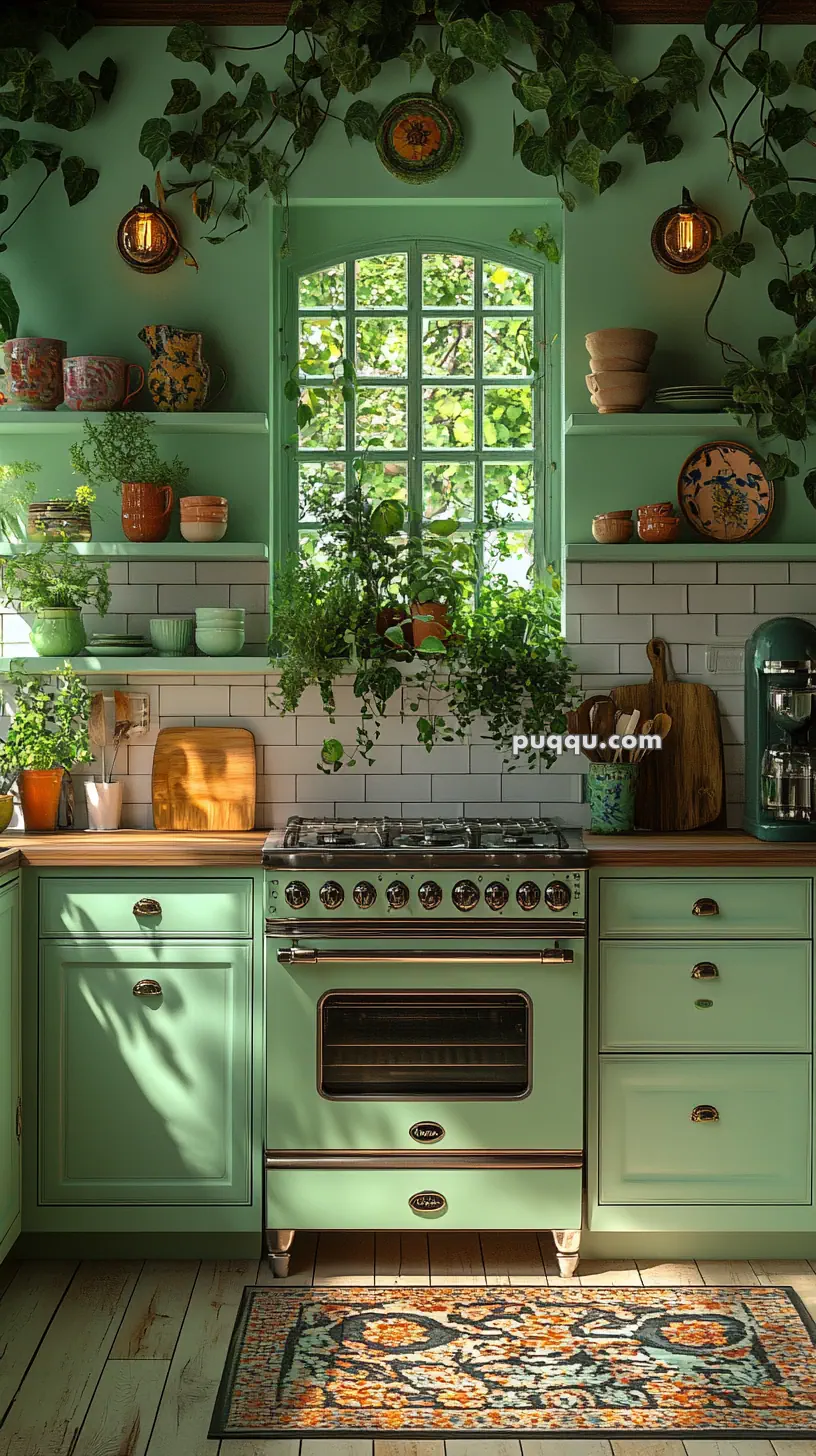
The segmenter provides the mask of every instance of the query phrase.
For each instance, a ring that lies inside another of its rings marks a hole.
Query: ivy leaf
[[[511,10],[504,13],[504,20],[533,50],[537,50],[543,41],[543,32],[530,15],[526,12],[518,10]]]
[[[573,194],[566,191],[559,191],[558,195],[568,212],[571,213],[576,209],[577,203]],[[603,174],[604,167],[609,164],[604,163],[601,168],[599,176]],[[602,185],[600,190],[604,190]]]
[[[752,243],[742,241],[738,232],[733,231],[712,243],[707,259],[716,269],[739,278],[743,267],[755,259],[755,248]]]
[[[93,92],[86,86],[75,80],[54,80],[48,87],[34,112],[34,117],[36,121],[68,131],[79,130],[89,122],[94,113],[94,103]]]
[[[715,93],[724,98],[726,97],[726,74],[724,68],[714,70],[710,79],[710,87]]]
[[[30,143],[30,155],[32,160],[39,161],[44,167],[49,176],[59,168],[62,149],[59,145],[41,141]]]
[[[90,194],[96,186],[99,180],[99,171],[86,165],[82,158],[74,155],[63,159],[61,166],[65,191],[70,205],[74,206]]]
[[[19,322],[19,306],[16,299],[9,278],[4,275],[0,274],[0,332],[4,341],[16,336]]]
[[[782,150],[786,151],[807,137],[813,124],[810,113],[804,109],[788,105],[783,108],[772,110],[768,116],[765,125],[766,134],[774,140]]]
[[[816,507],[816,469],[808,472],[802,483],[805,492],[812,506]]]
[[[199,63],[211,74],[215,73],[216,65],[215,54],[206,31],[200,24],[194,21],[188,21],[172,28],[167,38],[166,51],[178,59],[190,63]]]
[[[752,206],[755,217],[762,225],[770,230],[774,239],[778,246],[783,246],[794,231],[796,210],[796,196],[788,191],[764,195],[755,199]]]
[[[173,94],[164,109],[164,116],[185,114],[198,109],[201,104],[201,95],[198,89],[190,79],[171,79],[171,85]]]
[[[32,158],[31,143],[21,138],[18,130],[11,128],[0,129],[0,178],[4,179],[9,177]]]
[[[755,23],[757,16],[757,0],[713,0],[705,19],[705,36],[710,41],[714,43],[719,26],[740,26]]]
[[[216,142],[213,137],[205,134],[186,131],[178,131],[171,134],[169,141],[171,154],[189,174],[195,165],[205,161],[213,161],[216,149]]]
[[[767,157],[751,155],[745,163],[743,170],[745,181],[756,197],[761,196],[775,187],[784,183],[788,175],[787,170],[779,163]]]
[[[617,89],[630,84],[628,79],[609,55],[599,48],[591,47],[577,55],[572,70],[572,75],[577,85],[595,90]]]
[[[799,472],[798,466],[789,454],[781,452],[771,452],[764,457],[764,466],[766,475],[776,484],[788,478],[797,476]]]
[[[225,67],[236,88],[239,85],[249,68],[249,62],[239,65],[227,60]]]
[[[144,123],[140,134],[139,147],[140,154],[147,158],[155,169],[168,153],[171,131],[171,125],[165,118],[151,118]]]
[[[9,197],[5,194],[0,194],[0,216],[7,211],[9,204]]]
[[[811,268],[791,276],[788,281],[780,278],[771,280],[768,286],[768,295],[774,307],[794,318],[797,329],[805,329],[816,317],[816,269]]]
[[[323,743],[321,751],[321,758],[324,763],[329,764],[338,764],[342,759],[344,755],[344,751],[342,743],[336,739],[326,739]]]
[[[242,105],[255,113],[259,117],[263,114],[270,101],[270,94],[268,85],[262,73],[256,71],[252,76]]]
[[[616,161],[604,161],[599,168],[599,193],[603,193],[618,180],[622,172],[622,164]]]
[[[374,141],[377,134],[379,115],[375,105],[358,99],[348,107],[344,117],[344,126],[347,137],[350,143],[356,135],[370,142]]]
[[[691,102],[698,110],[697,89],[705,77],[705,64],[697,54],[688,35],[680,33],[673,41],[661,57],[657,69],[656,74],[668,82],[668,90],[674,99],[681,102]]]
[[[771,336],[762,336],[758,341],[758,349],[762,362],[771,373],[778,374],[783,374],[788,371],[797,345],[797,334],[777,337]]]
[[[434,636],[428,636],[416,648],[417,652],[422,655],[435,655],[444,654],[446,650],[442,641],[438,638]]]
[[[750,84],[758,88],[764,96],[770,99],[785,92],[790,87],[790,77],[787,69],[781,61],[773,59],[768,51],[761,49],[755,49],[748,54],[743,63],[743,72]]]
[[[514,124],[513,145],[513,155],[517,155],[528,138],[535,135],[534,127],[527,118],[523,122]]]
[[[112,58],[108,57],[103,61],[96,77],[84,70],[79,72],[78,80],[100,96],[103,101],[108,102],[112,96],[118,75],[118,69]]]
[[[502,19],[488,12],[479,22],[471,19],[454,20],[445,25],[444,34],[447,41],[458,49],[471,60],[493,70],[502,63],[510,46],[510,34]]]
[[[630,122],[627,108],[613,99],[605,106],[586,106],[580,113],[581,126],[586,138],[603,151],[610,151],[629,129]]]
[[[328,69],[324,69],[321,76],[320,83],[321,92],[324,98],[328,102],[334,100],[339,93],[340,89],[340,84],[336,77]]]
[[[512,86],[513,93],[527,111],[531,112],[545,108],[553,95],[544,73],[524,73]]]
[[[366,89],[377,76],[381,68],[378,62],[372,61],[367,50],[356,43],[337,47],[331,58],[332,72],[343,88],[351,94],[356,94]]]
[[[409,73],[412,80],[424,65],[427,54],[427,46],[421,38],[417,37],[412,42],[401,54],[401,58],[409,67]]]
[[[808,43],[805,47],[802,58],[796,67],[794,73],[794,83],[816,89],[816,41]]]
[[[598,147],[586,140],[577,140],[566,157],[566,169],[577,180],[589,186],[596,192],[600,191],[599,174],[602,154]]]
[[[471,78],[475,73],[475,68],[471,60],[464,56],[459,56],[452,59],[447,78],[448,87],[462,84]]]
[[[45,6],[45,15],[41,22],[44,28],[66,49],[70,49],[74,44],[91,30],[94,24],[94,17],[77,3],[61,3]]]
[[[520,149],[520,159],[526,169],[539,176],[558,175],[564,160],[564,148],[556,142],[552,129],[543,135],[535,133],[524,141]]]

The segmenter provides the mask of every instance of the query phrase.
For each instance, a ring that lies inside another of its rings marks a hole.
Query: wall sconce
[[[178,257],[181,245],[178,229],[170,217],[151,201],[149,190],[145,185],[141,191],[139,203],[122,220],[117,231],[117,247],[122,258],[136,271],[146,274],[158,273],[169,267]]]
[[[681,204],[662,213],[654,225],[651,236],[651,244],[655,258],[667,269],[679,275],[694,272],[705,266],[712,243],[720,236],[721,230],[718,220],[698,207],[691,198],[687,189],[683,187]]]

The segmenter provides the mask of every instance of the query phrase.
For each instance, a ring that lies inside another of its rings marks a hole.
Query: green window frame
[[[364,485],[376,500],[398,493],[408,506],[409,530],[416,533],[429,518],[450,513],[455,504],[463,534],[484,523],[486,507],[492,500],[516,554],[499,568],[522,580],[528,563],[537,575],[545,568],[546,474],[550,405],[545,384],[546,298],[544,268],[520,254],[447,237],[391,238],[379,245],[289,266],[283,332],[288,376],[316,413],[303,429],[297,429],[297,398],[288,403],[283,528],[278,537],[284,551],[295,550],[315,526],[301,512],[301,481],[334,478],[339,490],[348,489],[361,462]],[[424,288],[423,259],[441,256],[472,260],[472,297],[441,303]],[[404,368],[392,358],[380,373],[369,373],[357,347],[360,325],[390,319],[400,327],[391,329],[392,341],[405,340]],[[431,371],[424,343],[431,323],[443,340],[446,324],[458,324],[461,346],[467,372]],[[370,283],[378,258],[405,257],[405,292],[394,303],[372,304]],[[434,389],[440,405],[470,405],[450,425],[447,444],[439,441],[439,421],[433,420]],[[527,280],[528,294],[520,303],[502,302],[503,274],[510,282]],[[507,338],[515,324],[523,358],[509,373],[497,371],[513,354]],[[343,379],[342,357],[353,358],[358,372],[354,390]],[[358,425],[367,412],[376,424],[361,435]],[[529,564],[521,549],[529,542]],[[452,444],[457,424],[461,438]]]

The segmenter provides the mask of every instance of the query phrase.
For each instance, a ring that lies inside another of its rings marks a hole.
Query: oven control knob
[[[544,900],[549,909],[555,911],[562,911],[569,906],[572,896],[569,887],[563,882],[555,880],[547,885],[544,892]]]
[[[305,907],[309,903],[310,897],[310,892],[306,884],[299,881],[295,881],[288,884],[285,889],[284,893],[286,901],[289,907],[293,909],[300,909]]]
[[[375,904],[376,898],[376,888],[369,882],[365,881],[361,881],[353,888],[353,898],[356,905],[360,908],[366,909],[371,907]]]
[[[337,909],[343,904],[344,898],[344,891],[342,885],[334,881],[327,881],[321,888],[319,892],[319,897],[322,904],[326,909],[331,910]]]
[[[427,881],[420,885],[418,892],[418,896],[421,904],[425,909],[430,910],[437,908],[442,902],[443,895],[442,890],[438,883],[432,881]]]
[[[509,891],[507,885],[501,882],[492,882],[485,888],[485,901],[489,908],[494,911],[498,911],[502,909],[507,905],[509,897]]]
[[[453,904],[460,910],[466,912],[476,907],[480,898],[480,892],[478,886],[470,880],[463,880],[455,884],[452,893]]]
[[[394,881],[386,888],[386,896],[388,903],[391,908],[403,908],[407,905],[409,898],[409,891],[407,886],[402,882],[398,881]]]
[[[521,909],[525,911],[530,911],[535,909],[540,904],[541,894],[539,887],[535,882],[530,881],[526,881],[521,883],[517,889],[516,898]]]

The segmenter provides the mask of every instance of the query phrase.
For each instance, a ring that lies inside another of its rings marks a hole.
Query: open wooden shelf
[[[143,412],[161,433],[212,433],[264,435],[268,433],[268,418],[265,413],[217,412]],[[24,410],[5,407],[0,410],[0,433],[53,433],[78,434],[85,419],[99,425],[106,417],[107,412],[59,410],[51,411]]]
[[[268,560],[268,548],[265,543],[249,542],[188,543],[184,541],[174,542],[145,543],[124,541],[107,542],[93,541],[70,543],[72,552],[80,556],[103,559],[169,560]],[[31,540],[24,542],[11,542],[0,539],[0,558],[18,555],[37,548],[44,543]]]
[[[8,673],[12,661],[21,665],[23,672],[31,674],[53,674],[61,670],[67,660],[79,675],[86,676],[100,674],[120,676],[177,674],[192,675],[219,674],[224,675],[261,674],[275,670],[267,655],[259,656],[216,657],[200,656],[171,657],[154,655],[118,657],[96,657],[89,655],[79,655],[67,659],[63,657],[0,657],[0,674]]]
[[[728,438],[735,432],[747,433],[749,427],[741,425],[731,413],[714,413],[648,412],[600,415],[596,411],[591,414],[573,414],[568,417],[565,429],[568,436],[588,435],[597,436],[631,436],[708,435],[711,439]]]
[[[730,543],[698,540],[660,544],[649,544],[634,540],[622,545],[606,545],[595,542],[568,543],[565,548],[566,561],[608,562],[704,560],[725,559],[744,561],[750,560],[789,561],[816,561],[816,542],[792,543],[765,542],[760,538],[751,541]]]

